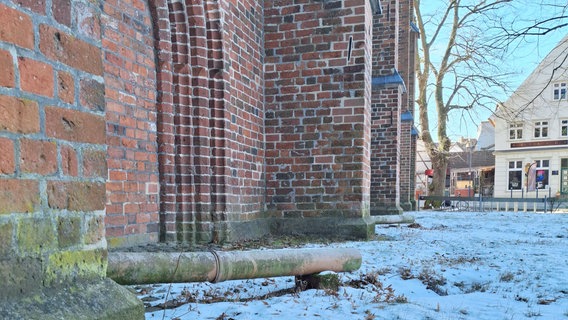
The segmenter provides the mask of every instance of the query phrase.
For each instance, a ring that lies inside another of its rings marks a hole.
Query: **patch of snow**
[[[145,287],[135,286],[138,291],[145,290],[139,296],[149,307],[175,299],[180,305],[175,309],[147,311],[146,319],[337,319],[476,319],[568,319],[568,215],[502,212],[455,212],[421,211],[411,213],[416,220],[414,225],[377,225],[376,230],[376,241],[333,243],[325,247],[347,247],[360,249],[363,259],[362,267],[356,272],[339,274],[343,284],[336,293],[320,290],[294,291],[294,277],[285,277],[231,281],[216,284],[206,283],[160,284]],[[348,286],[347,282],[360,280],[367,275],[375,275],[381,288],[372,285]],[[308,245],[305,247],[319,247],[322,245]]]

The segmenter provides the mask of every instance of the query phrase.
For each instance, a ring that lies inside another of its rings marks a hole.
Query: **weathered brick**
[[[92,74],[98,75],[102,75],[103,71],[101,49],[64,32],[48,25],[42,24],[40,27],[40,48],[41,52],[51,59],[59,61],[67,65]]]
[[[84,241],[87,245],[99,243],[103,239],[105,234],[104,229],[105,231],[104,216],[94,216],[89,219],[87,223],[87,227],[86,232],[84,237]]]
[[[105,112],[105,88],[104,84],[92,79],[81,79],[80,84],[80,93],[79,98],[82,106],[89,109],[93,111],[101,112]]]
[[[0,214],[20,213],[29,212],[33,212],[37,210],[40,204],[40,200],[38,182],[33,180],[4,179],[0,179],[0,205]]]
[[[5,138],[0,138],[0,174],[13,174],[15,171],[15,161],[14,144],[12,140]]]
[[[11,53],[5,50],[0,50],[0,70],[3,70],[0,74],[0,86],[4,87],[13,88],[15,79],[14,74],[14,65]]]
[[[46,141],[26,139],[20,139],[20,169],[26,173],[36,173],[44,175],[54,174],[57,170],[57,147],[55,142],[50,141]]]
[[[38,103],[30,100],[17,98],[9,96],[0,95],[0,130],[18,133],[35,133],[40,131],[40,124]]]
[[[53,68],[51,65],[38,61],[27,58],[19,57],[18,60],[21,88],[25,91],[49,97],[53,97],[54,89],[54,79]]]
[[[49,287],[56,283],[71,283],[77,279],[90,280],[100,279],[105,276],[106,256],[107,258],[106,248],[90,249],[78,250],[74,248],[66,250],[58,250],[49,254],[44,262],[45,274],[43,284]]]
[[[8,7],[0,3],[0,16],[2,20],[0,24],[0,40],[12,43],[21,47],[32,49],[34,45],[34,39],[33,24],[30,17],[22,12]]]
[[[18,249],[23,252],[30,253],[40,253],[43,251],[51,251],[56,248],[56,236],[54,227],[51,219],[47,219],[43,217],[38,217],[36,218],[28,218],[20,220],[17,226],[16,238]]]
[[[78,176],[78,164],[77,155],[75,149],[71,147],[67,146],[61,146],[61,161],[62,171],[64,175],[71,176]]]
[[[65,209],[73,211],[86,211],[103,210],[105,207],[105,193],[106,191],[104,183],[95,182],[57,181],[48,181],[47,189],[48,203],[49,207],[55,209]]]
[[[74,15],[76,18],[76,23],[78,30],[79,34],[97,40],[101,40],[101,27],[100,14],[97,9],[88,3],[82,2],[74,2]]]
[[[66,248],[72,246],[79,245],[81,242],[82,219],[78,216],[71,216],[67,217],[63,216],[64,217],[58,217],[57,222],[57,236],[59,248]]]
[[[58,96],[62,101],[71,104],[75,103],[74,102],[75,88],[73,76],[66,72],[62,71],[58,71],[57,78],[57,82]]]
[[[108,174],[107,174],[106,151],[96,150],[88,150],[83,151],[83,177],[101,177],[106,179]]]
[[[13,235],[14,235],[12,222],[7,221],[9,222],[6,222],[0,223],[0,256],[6,256],[13,252]]]
[[[71,26],[71,1],[69,0],[52,0],[52,12],[54,19],[58,22],[67,26]]]
[[[19,4],[19,5],[27,8],[35,12],[45,15],[46,10],[45,1],[46,0],[16,0],[15,3]]]
[[[104,117],[79,111],[54,107],[45,107],[46,121],[46,136],[71,141],[99,144],[105,144],[105,121]]]

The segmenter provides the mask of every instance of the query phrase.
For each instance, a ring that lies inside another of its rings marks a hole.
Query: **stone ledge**
[[[53,320],[57,319],[90,320],[135,320],[144,319],[144,308],[142,302],[136,298],[133,293],[109,279],[106,279],[94,282],[78,282],[66,287],[56,289],[44,288],[27,296],[14,296],[0,302],[0,319],[32,319]]]
[[[279,235],[304,235],[311,236],[332,237],[347,240],[369,240],[375,233],[375,224],[370,217],[353,218],[333,217],[311,217],[309,218],[275,218],[271,224],[272,234]]]
[[[375,204],[370,210],[370,215],[373,216],[394,215],[401,215],[403,212],[402,208],[397,204]]]

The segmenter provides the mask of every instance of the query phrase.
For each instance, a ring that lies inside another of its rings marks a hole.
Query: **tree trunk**
[[[432,167],[434,172],[433,175],[432,182],[429,187],[429,195],[436,196],[443,196],[445,191],[446,183],[446,174],[447,170],[448,162],[447,156],[438,153],[432,157],[431,155]]]

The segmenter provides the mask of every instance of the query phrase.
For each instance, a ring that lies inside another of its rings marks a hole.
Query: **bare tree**
[[[538,47],[540,40],[554,33],[558,33],[564,37],[568,28],[568,3],[564,0],[542,0],[536,5],[540,8],[541,14],[534,14],[527,18],[520,17],[511,21],[502,21],[499,29],[501,30],[492,41],[492,47],[506,54],[528,44],[533,44],[534,47]],[[532,94],[522,106],[515,106],[511,110],[504,104],[500,104],[501,110],[495,115],[509,121],[516,119],[528,109],[532,107],[534,103],[543,93],[547,91],[559,68],[564,65],[568,58],[568,52],[559,52],[553,57],[556,67],[554,67],[547,83],[541,87],[539,91]],[[533,5],[534,8],[535,3],[517,0],[515,4],[518,7]]]
[[[524,41],[532,41],[535,37],[539,37],[547,35],[552,32],[556,32],[562,29],[568,28],[568,3],[563,0],[543,0],[538,4],[544,14],[535,17],[514,19],[510,21],[502,21],[500,28],[502,32],[497,35],[494,42],[494,46],[500,49],[512,47],[516,48]],[[525,6],[530,5],[525,1],[517,1],[516,6]]]
[[[499,62],[501,53],[496,50],[489,39],[494,38],[503,22],[499,14],[512,0],[476,0],[452,0],[445,2],[439,10],[432,14],[423,14],[421,0],[415,0],[415,12],[418,28],[421,35],[417,52],[417,64],[416,68],[420,133],[432,162],[434,174],[430,189],[431,195],[442,195],[444,190],[451,142],[447,130],[448,116],[450,112],[462,112],[463,117],[469,117],[470,113],[484,108],[492,111],[498,102],[498,91],[505,92],[509,90],[507,83],[507,74],[502,73]],[[435,122],[430,119],[431,114],[436,116]],[[433,104],[434,108],[429,108]]]

